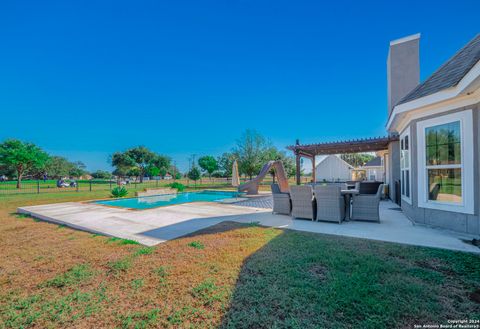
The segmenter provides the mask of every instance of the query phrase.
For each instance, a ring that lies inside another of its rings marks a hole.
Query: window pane
[[[405,195],[408,197],[410,197],[410,183],[409,170],[406,170],[405,173],[405,182],[406,180],[405,189]]]
[[[405,171],[402,170],[401,173],[401,194],[404,195],[405,193]]]
[[[426,131],[425,135],[426,137],[426,145],[428,146],[432,145],[436,145],[436,134],[435,127],[429,127],[431,128],[427,128]]]
[[[437,148],[437,158],[436,165],[443,165],[448,164],[448,154],[449,156],[448,148],[448,144],[439,144]]]
[[[405,135],[405,139],[404,146],[405,150],[408,150],[409,148],[409,139],[408,134],[406,137]]]
[[[459,143],[455,143],[454,146],[454,161],[451,163],[457,164],[461,164],[461,144]]]
[[[460,128],[460,121],[450,123],[427,128],[425,129],[426,137],[426,161],[427,165],[438,165],[457,164],[461,164],[461,151]]]
[[[432,128],[436,130],[437,138],[437,142],[436,140],[437,145],[442,144],[447,144],[448,142],[449,131],[448,128],[449,125],[447,124],[446,124],[438,126]]]
[[[458,203],[462,203],[462,193],[461,168],[456,168],[454,169],[427,169],[428,177],[428,199],[434,201]]]
[[[437,163],[437,158],[436,151],[437,147],[434,145],[432,146],[427,146],[426,155],[426,161],[427,165],[436,165]]]
[[[448,140],[449,138],[449,143],[460,143],[460,122],[452,122],[454,123],[450,123],[449,126],[448,131],[449,129],[449,133]]]

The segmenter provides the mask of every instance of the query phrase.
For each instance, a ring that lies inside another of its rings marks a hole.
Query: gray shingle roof
[[[363,166],[365,167],[375,167],[382,166],[381,157],[378,156],[369,161]]]
[[[461,49],[428,78],[409,93],[396,104],[398,105],[404,103],[426,96],[433,94],[442,90],[456,86],[461,80],[472,68],[480,59],[480,34],[477,34],[470,42]]]

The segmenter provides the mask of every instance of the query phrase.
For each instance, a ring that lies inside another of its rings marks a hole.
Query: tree
[[[350,153],[348,154],[341,154],[340,158],[351,165],[351,166],[356,167],[360,167],[364,165],[366,163],[376,157],[372,155],[367,153]]]
[[[64,177],[68,176],[71,169],[72,169],[72,165],[71,164],[66,158],[58,156],[52,156],[46,164],[44,173],[48,174],[49,177],[53,178],[57,178]]]
[[[44,168],[50,156],[40,148],[34,144],[20,141],[14,139],[10,139],[1,144],[0,145],[0,166],[15,169],[17,177],[17,188],[21,188],[21,182],[24,174],[31,170],[39,170]]]
[[[203,170],[208,173],[209,177],[211,178],[213,172],[217,170],[218,168],[218,164],[216,159],[212,156],[203,156],[198,159],[198,164],[202,170]]]
[[[193,166],[190,170],[187,175],[189,179],[190,179],[196,182],[196,181],[200,179],[201,175],[200,170],[195,166]]]
[[[147,168],[150,165],[156,160],[158,160],[158,155],[143,146],[139,146],[127,150],[124,152],[117,152],[112,155],[111,160],[111,164],[122,172],[126,172],[130,174],[134,173],[138,175],[140,182],[143,182],[143,177],[145,176]]]
[[[234,160],[235,160],[235,155],[232,153],[226,152],[217,158],[218,168],[220,172],[220,174],[224,177],[231,177],[232,173],[232,169]]]
[[[287,178],[294,176],[296,172],[295,162],[293,158],[286,155],[286,153],[277,149],[277,148],[273,146],[264,151],[264,158],[263,162],[265,163],[269,161],[278,161],[278,160],[282,161],[285,171]],[[272,169],[270,173],[274,178],[275,174],[275,173],[273,169]]]
[[[91,176],[96,179],[110,179],[112,178],[112,174],[107,171],[100,170],[94,171],[96,172],[91,173]]]
[[[233,149],[235,157],[239,160],[239,172],[250,177],[250,179],[260,171],[264,160],[265,159],[264,154],[271,145],[271,143],[267,140],[264,137],[254,130],[246,130],[240,139],[236,143],[236,147]]]
[[[151,163],[155,166],[161,171],[159,172],[165,172],[165,174],[161,175],[163,177],[169,169],[171,165],[171,160],[169,157],[162,155],[160,155],[156,154]]]
[[[195,188],[196,188],[196,184],[197,180],[199,180],[201,176],[201,173],[199,169],[194,165],[193,166],[187,174],[187,177],[192,180],[193,180],[195,184]]]
[[[157,167],[153,165],[149,165],[146,170],[146,174],[150,177],[158,176],[160,172],[160,169]]]
[[[159,175],[163,178],[165,177],[167,173],[167,169],[165,167],[161,167],[163,168],[159,169]]]
[[[80,177],[86,174],[87,173],[85,164],[84,163],[80,161],[75,161],[77,162],[71,162],[70,165],[69,176],[74,177]]]

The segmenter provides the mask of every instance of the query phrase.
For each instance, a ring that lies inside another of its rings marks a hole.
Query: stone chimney
[[[390,42],[389,52],[387,62],[388,103],[388,110],[389,116],[392,111],[394,106],[405,96],[419,84],[420,75],[419,52],[419,48],[420,34],[416,34],[395,40]]]

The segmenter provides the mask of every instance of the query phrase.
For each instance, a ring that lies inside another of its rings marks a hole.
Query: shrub
[[[188,246],[198,249],[204,249],[204,247],[203,243],[202,243],[198,241],[193,241],[189,243]]]
[[[181,192],[185,190],[185,185],[182,184],[178,182],[174,182],[170,184],[168,184],[168,187],[173,188],[178,190],[178,192]]]
[[[111,192],[112,197],[125,197],[128,193],[127,189],[123,186],[118,186],[114,188],[113,188]]]

